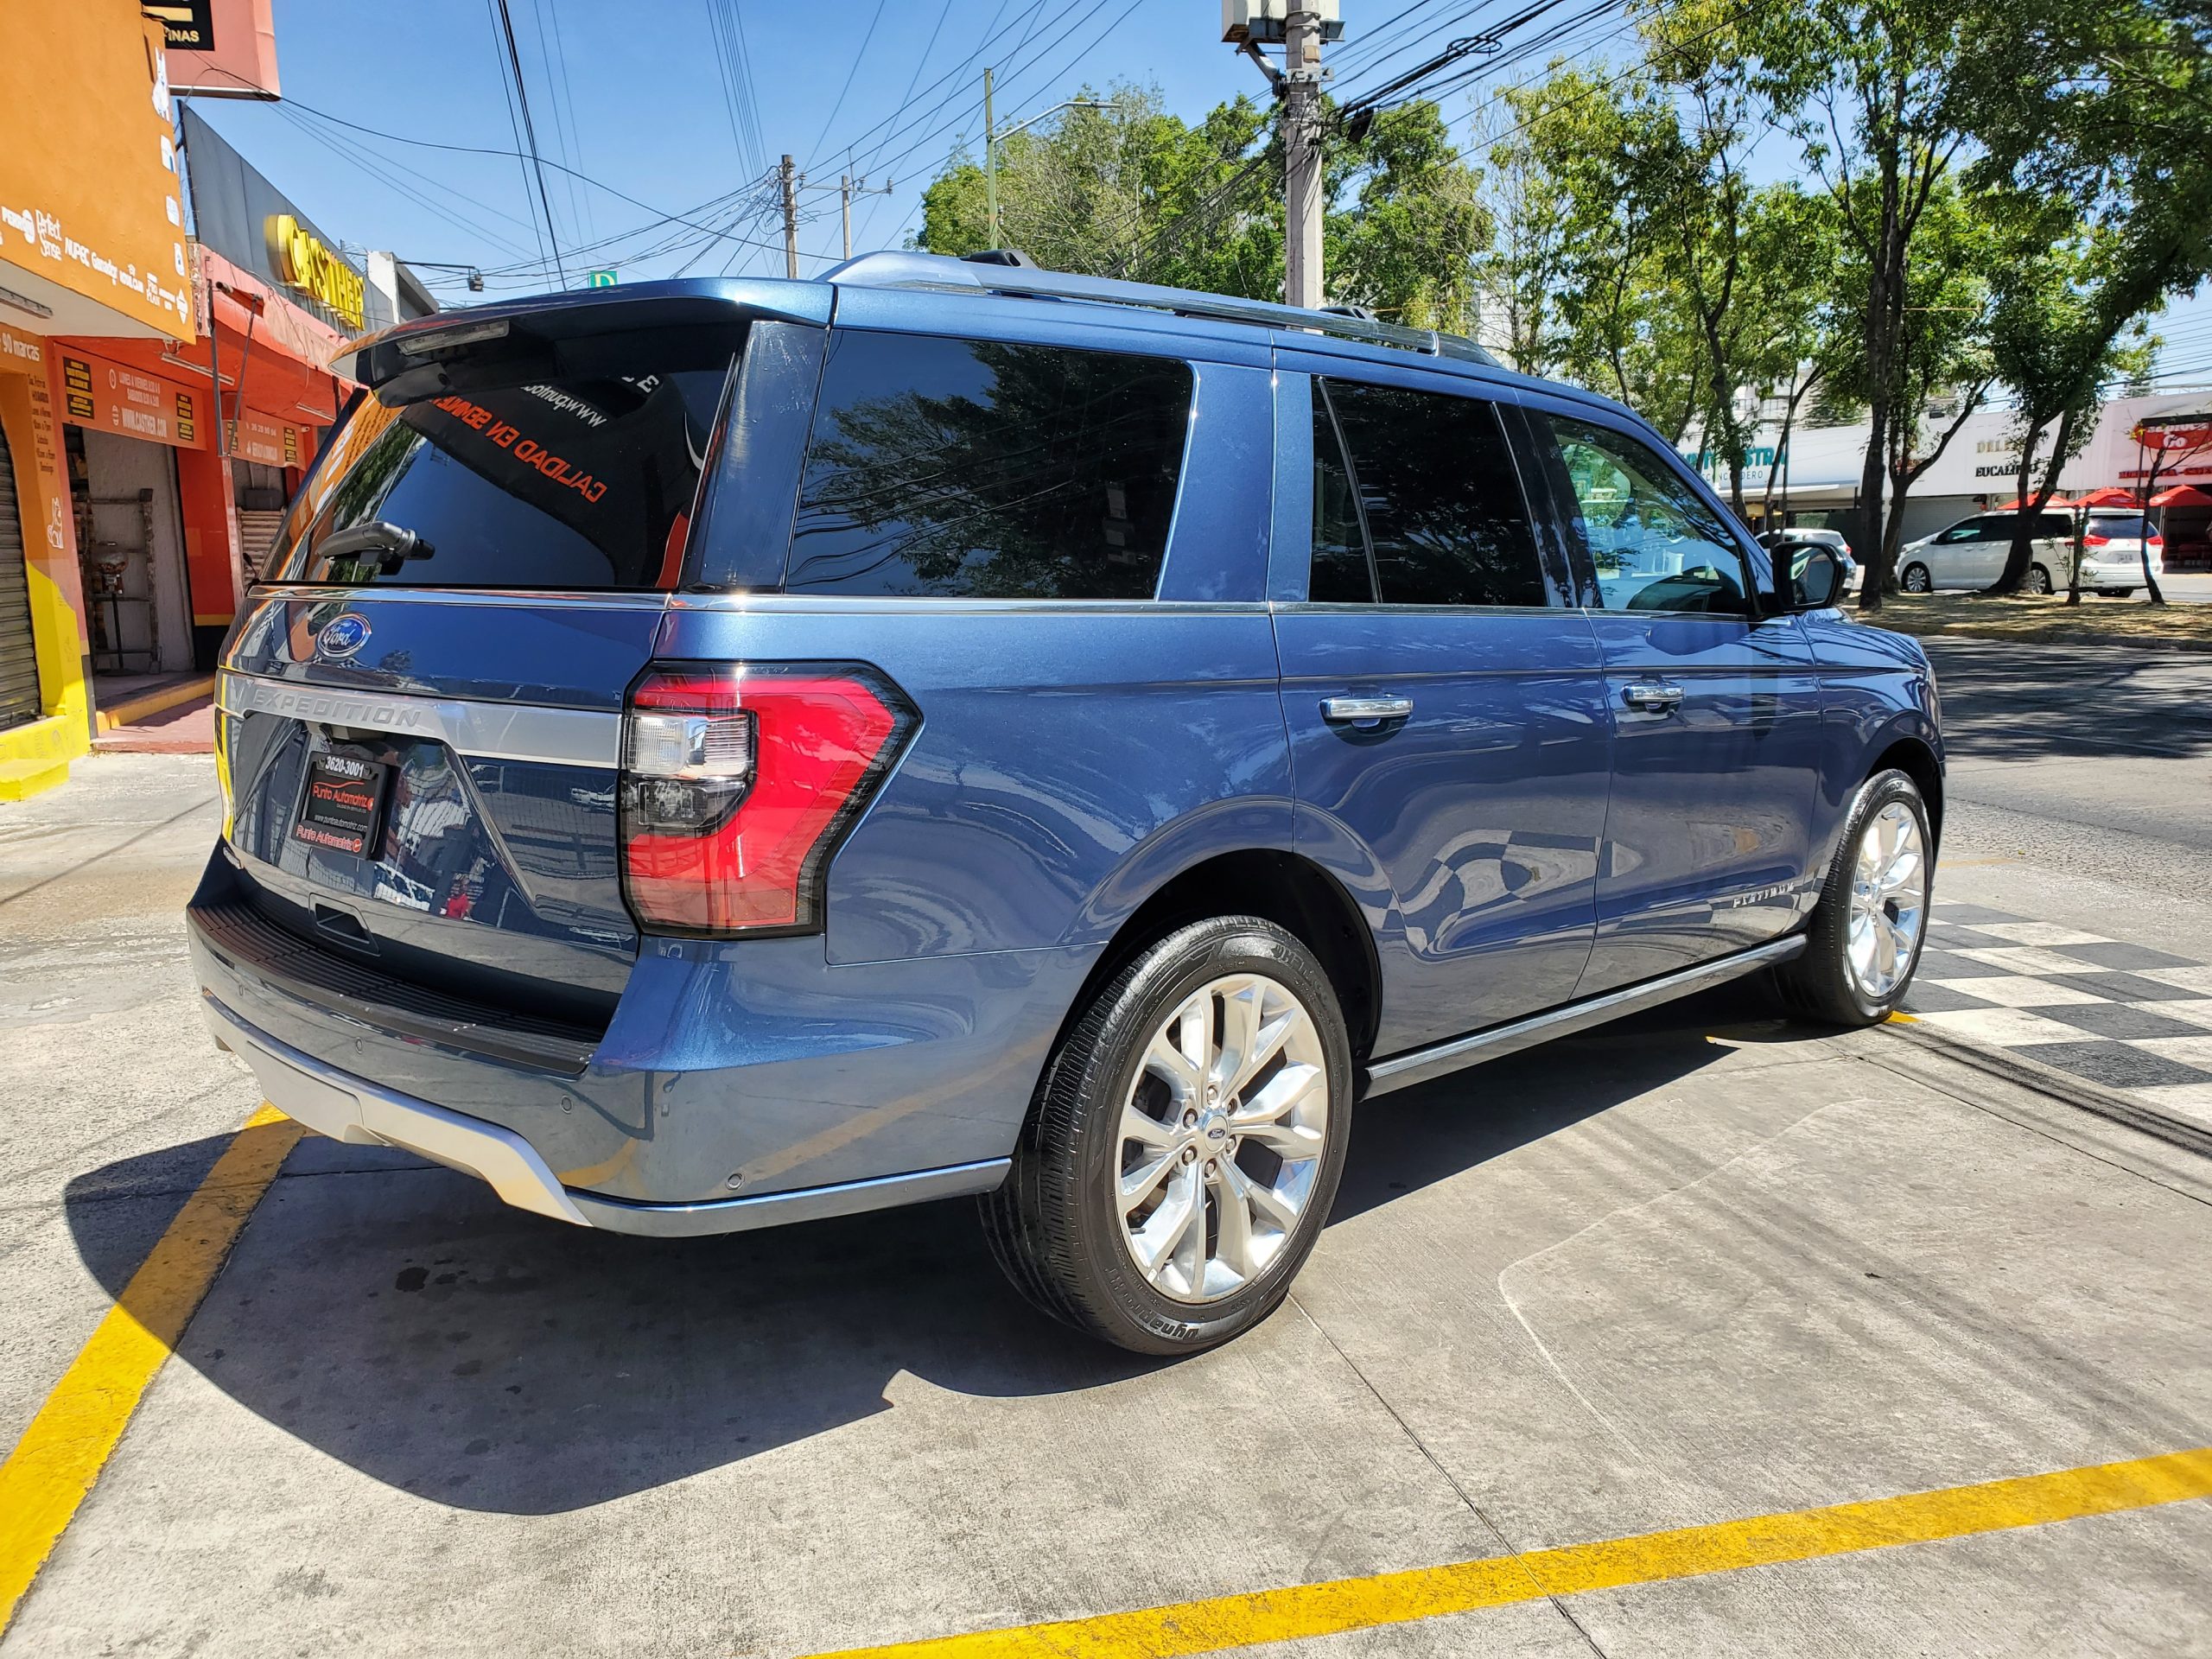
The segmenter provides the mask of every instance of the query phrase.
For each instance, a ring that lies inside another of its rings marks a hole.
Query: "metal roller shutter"
[[[40,718],[42,709],[29,600],[28,581],[14,471],[4,433],[0,431],[0,731]]]
[[[266,555],[283,524],[286,514],[281,511],[240,510],[238,514],[243,561],[248,582],[262,580],[262,569]]]

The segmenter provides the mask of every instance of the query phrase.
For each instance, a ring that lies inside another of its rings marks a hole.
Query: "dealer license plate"
[[[306,788],[292,833],[295,839],[325,850],[366,856],[375,849],[387,790],[389,765],[324,750],[311,755]]]

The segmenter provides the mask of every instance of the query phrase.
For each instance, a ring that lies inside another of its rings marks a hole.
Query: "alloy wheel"
[[[1925,922],[1927,874],[1923,833],[1917,817],[1904,802],[1891,800],[1873,815],[1861,829],[1853,876],[1846,954],[1850,973],[1860,993],[1877,1004],[1889,998],[1910,968]]]
[[[1290,988],[1263,975],[1241,974],[1215,978],[1184,999],[1154,1033],[1121,1113],[1117,1155],[1110,1171],[1115,1209],[1130,1257],[1150,1286],[1175,1301],[1204,1304],[1231,1295],[1262,1274],[1298,1231],[1321,1169],[1331,1104],[1325,1049],[1313,1017]]]

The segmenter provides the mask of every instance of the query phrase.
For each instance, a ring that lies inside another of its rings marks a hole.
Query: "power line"
[[[810,154],[810,157],[818,156],[822,145],[842,108],[873,40],[887,0],[877,0],[877,5],[850,66],[844,81]]]
[[[529,103],[507,0],[493,0],[513,73],[515,97],[520,106],[521,117],[538,198],[545,217],[547,239],[551,247],[554,264],[563,288],[568,286],[543,175],[543,165]]]

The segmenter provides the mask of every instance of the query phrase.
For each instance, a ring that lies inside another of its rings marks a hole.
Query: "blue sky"
[[[1219,41],[1217,0],[849,0],[838,6],[782,0],[508,0],[542,154],[618,191],[548,169],[547,198],[569,280],[608,265],[629,281],[678,271],[781,273],[780,241],[757,183],[785,150],[808,175],[801,274],[821,270],[839,253],[836,180],[848,166],[894,193],[855,202],[855,248],[899,246],[918,222],[920,191],[964,137],[972,146],[981,132],[982,68],[995,67],[1001,128],[1090,87],[1128,82],[1157,86],[1169,110],[1192,121],[1236,93],[1264,94],[1259,72]],[[480,266],[495,294],[555,287],[534,187],[515,159],[424,148],[330,124],[314,111],[404,139],[498,150],[518,149],[501,69],[505,48],[488,0],[392,0],[368,9],[276,0],[283,105],[200,99],[199,111],[327,232],[352,248],[386,247],[412,263]],[[1516,8],[1500,0],[1344,0],[1347,38],[1332,52],[1339,96],[1376,85]],[[1445,99],[1463,142],[1478,99],[1497,82],[1537,78],[1552,51],[1628,59],[1635,46],[1617,10],[1570,0],[1545,22],[1566,25],[1552,41],[1516,40],[1495,69]],[[2212,302],[2192,300],[2169,315],[2169,366],[2212,365]],[[421,269],[444,302],[467,301],[458,273]],[[729,41],[741,35],[747,74],[724,75]],[[725,231],[768,245],[709,239],[696,227]],[[1772,144],[1762,156],[1780,172],[1795,158]]]

